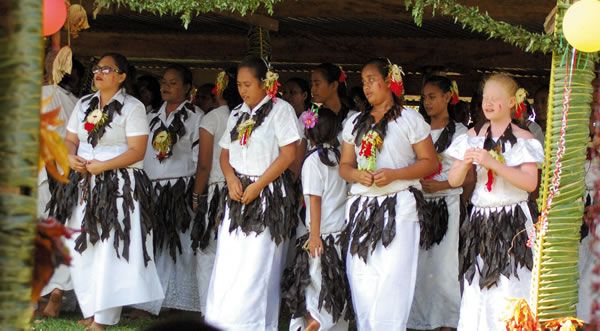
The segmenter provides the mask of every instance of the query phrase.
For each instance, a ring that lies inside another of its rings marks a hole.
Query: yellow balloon
[[[581,0],[570,6],[565,14],[563,21],[563,32],[566,39],[575,49],[584,52],[595,52],[600,51],[600,0]]]

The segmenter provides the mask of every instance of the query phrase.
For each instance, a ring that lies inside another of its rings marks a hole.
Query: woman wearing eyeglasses
[[[68,122],[66,140],[72,172],[70,184],[60,187],[54,191],[51,212],[73,210],[67,222],[68,227],[82,230],[67,241],[73,259],[70,267],[75,291],[85,320],[81,321],[90,330],[104,330],[104,326],[118,324],[122,306],[147,302],[162,299],[163,292],[151,255],[153,251],[152,240],[151,184],[142,168],[149,130],[144,105],[126,92],[129,63],[121,54],[110,53],[101,57],[97,66],[93,68],[95,86],[99,91],[79,100]]]

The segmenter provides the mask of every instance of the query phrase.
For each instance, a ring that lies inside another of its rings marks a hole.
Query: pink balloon
[[[66,20],[67,16],[67,10],[66,5],[64,0],[43,0],[43,35],[48,36],[52,35],[60,30],[64,24]]]

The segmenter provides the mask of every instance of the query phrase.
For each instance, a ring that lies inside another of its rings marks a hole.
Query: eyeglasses
[[[117,68],[113,68],[109,66],[105,66],[101,67],[97,66],[94,66],[92,69],[92,73],[95,74],[102,73],[103,75],[107,75],[113,72],[117,73],[121,73],[122,72],[121,70]]]

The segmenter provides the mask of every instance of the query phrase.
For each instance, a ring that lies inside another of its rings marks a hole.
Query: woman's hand
[[[226,180],[230,198],[235,201],[239,201],[241,202],[243,192],[242,185],[240,180],[237,176],[233,175],[226,178]]]
[[[79,156],[71,154],[69,154],[68,157],[69,164],[71,168],[72,169],[80,173],[85,174],[88,172],[86,168],[87,160],[86,160]]]
[[[465,160],[468,154],[468,158],[472,160],[472,162],[476,163],[488,169],[492,169],[496,164],[497,160],[492,157],[490,153],[486,150],[481,148],[470,148],[465,154]]]
[[[368,187],[372,186],[374,182],[374,178],[373,176],[370,172],[362,170],[356,170],[355,175],[354,182],[360,183],[360,184]]]
[[[387,168],[377,169],[373,174],[372,173],[374,182],[378,187],[382,187],[387,185],[394,181],[394,170]]]
[[[313,258],[320,257],[323,253],[323,243],[320,237],[320,236],[310,234],[308,244],[308,251],[309,255]]]
[[[244,191],[241,198],[241,202],[246,205],[250,204],[253,201],[259,196],[262,190],[257,182],[250,184]]]
[[[92,160],[88,161],[86,167],[87,171],[93,175],[97,175],[105,171],[106,170],[104,161]]]
[[[422,190],[426,193],[433,193],[441,191],[446,189],[450,187],[449,186],[446,181],[438,181],[430,179],[421,179],[420,181],[422,188]]]

